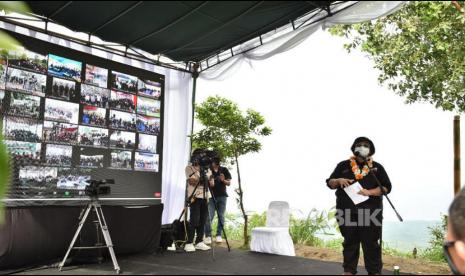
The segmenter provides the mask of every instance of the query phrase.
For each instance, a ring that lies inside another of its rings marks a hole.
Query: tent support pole
[[[194,132],[195,112],[195,107],[196,91],[197,81],[199,74],[199,63],[194,63],[193,66],[192,76],[193,78],[193,83],[192,102],[192,111],[191,134],[191,152],[192,150],[192,136]]]
[[[455,116],[454,119],[453,135],[454,137],[454,192],[456,196],[460,191],[461,187],[461,151],[460,130],[460,116]]]

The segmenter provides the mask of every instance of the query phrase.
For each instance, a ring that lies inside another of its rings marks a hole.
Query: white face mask
[[[370,152],[370,148],[369,147],[361,146],[360,146],[355,148],[355,152],[359,152],[360,156],[364,158],[367,158],[369,156]]]

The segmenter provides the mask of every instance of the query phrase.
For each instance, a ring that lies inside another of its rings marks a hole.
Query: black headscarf
[[[359,137],[357,138],[356,138],[352,145],[351,149],[354,154],[355,154],[355,148],[357,144],[362,142],[366,142],[370,144],[370,151],[369,156],[373,156],[375,153],[375,148],[374,144],[371,140],[366,137]]]

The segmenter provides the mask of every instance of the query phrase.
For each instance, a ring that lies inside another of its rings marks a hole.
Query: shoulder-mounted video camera
[[[202,167],[203,168],[209,168],[212,164],[214,161],[218,159],[218,153],[215,151],[203,149],[195,149],[191,157],[191,163],[194,165],[198,165]]]

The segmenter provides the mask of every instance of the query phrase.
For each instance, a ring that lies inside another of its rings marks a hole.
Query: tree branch
[[[452,3],[458,11],[462,13],[462,15],[464,15],[465,17],[465,11],[458,2],[459,1],[451,1]]]

